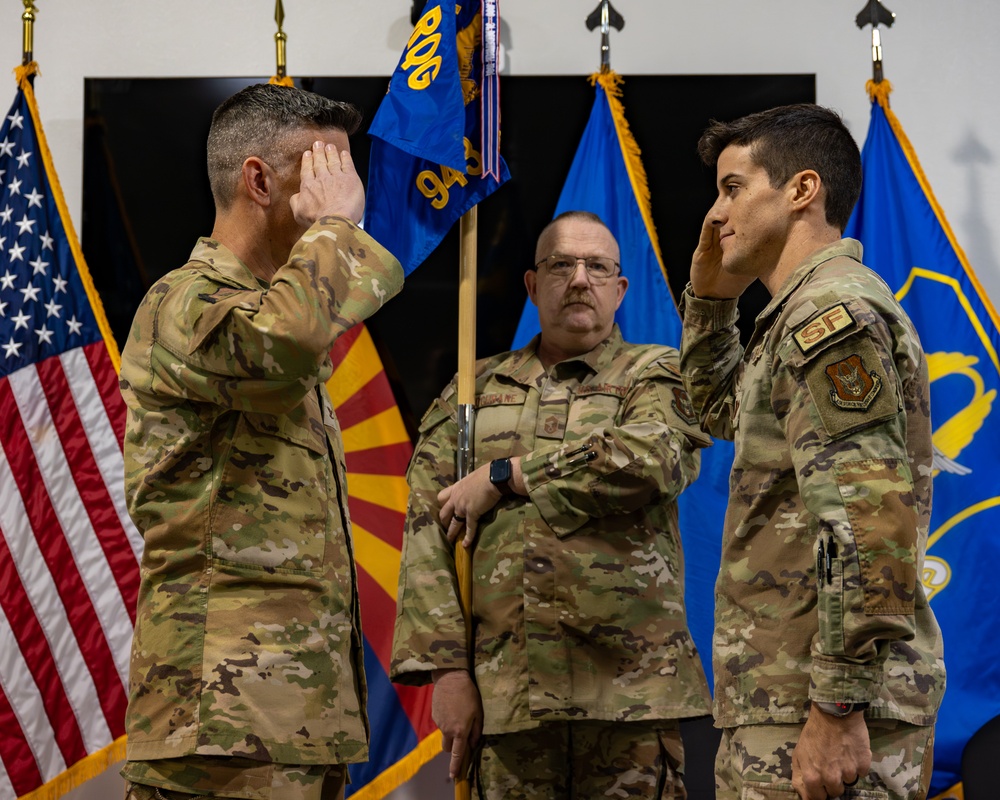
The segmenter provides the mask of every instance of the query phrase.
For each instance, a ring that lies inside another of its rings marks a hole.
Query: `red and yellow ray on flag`
[[[393,686],[388,679],[397,586],[408,489],[404,475],[413,449],[375,345],[367,328],[359,323],[338,340],[331,354],[334,370],[327,385],[341,428],[348,476],[348,502],[351,519],[365,642],[365,664],[369,687],[368,711],[371,723],[371,743],[369,763],[351,767],[352,783],[347,792],[357,800],[377,800],[413,776],[423,764],[440,752],[440,735],[430,718],[430,687]]]

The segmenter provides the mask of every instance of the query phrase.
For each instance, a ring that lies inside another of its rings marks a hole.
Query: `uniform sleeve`
[[[447,668],[471,669],[466,642],[466,630],[459,601],[453,545],[448,542],[439,519],[438,492],[455,482],[457,429],[455,408],[447,400],[455,395],[451,386],[431,407],[421,421],[419,438],[406,476],[410,489],[403,541],[390,672],[391,679],[403,684],[420,685],[430,682],[431,670]]]
[[[818,521],[816,555],[818,633],[812,643],[811,700],[834,702],[870,702],[877,697],[890,642],[914,637],[918,530],[918,497],[906,444],[906,415],[903,402],[903,378],[893,357],[892,335],[886,325],[855,312],[855,325],[828,345],[802,352],[803,329],[784,338],[776,360],[772,404],[788,412],[779,416],[792,457],[800,494],[807,510]]]
[[[689,284],[681,298],[683,326],[680,360],[681,373],[695,413],[703,430],[720,439],[733,440],[735,425],[735,390],[743,353],[736,324],[738,313],[736,300],[709,300],[695,297]]]
[[[350,327],[372,315],[402,287],[402,270],[395,258],[358,227],[343,218],[325,217],[313,225],[293,247],[288,262],[277,270],[268,289],[257,291],[214,284],[192,272],[192,280],[182,280],[170,288],[160,302],[156,316],[150,369],[159,379],[153,394],[211,402],[238,410],[281,413],[293,407],[327,375],[320,374],[335,340]]]
[[[613,424],[596,428],[588,438],[550,448],[538,449],[522,457],[521,466],[529,497],[550,527],[560,536],[569,535],[593,518],[628,514],[652,503],[673,501],[698,476],[700,462],[697,450],[711,442],[699,429],[682,383],[675,355],[657,361],[643,371],[622,403],[618,418]]]

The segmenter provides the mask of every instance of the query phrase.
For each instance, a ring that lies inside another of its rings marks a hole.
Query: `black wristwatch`
[[[490,465],[489,476],[490,481],[500,492],[503,498],[510,498],[517,495],[511,484],[513,474],[511,462],[510,458],[502,458],[493,460]]]
[[[824,713],[838,718],[842,718],[856,711],[863,711],[869,707],[869,703],[865,702],[845,703],[821,702],[814,701],[811,703]]]

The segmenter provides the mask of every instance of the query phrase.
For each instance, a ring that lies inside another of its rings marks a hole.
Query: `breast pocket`
[[[525,412],[526,392],[519,387],[503,387],[504,391],[500,392],[485,391],[476,398],[475,438],[475,462],[477,466],[490,462],[494,459],[522,455],[525,451],[518,432],[523,428],[522,416]]]
[[[598,386],[582,385],[577,388],[573,401],[568,411],[565,441],[569,442],[588,438],[595,431],[602,430],[620,423],[620,416],[623,400],[629,388],[625,386],[612,386],[604,384]]]
[[[273,571],[322,572],[329,530],[330,466],[328,447],[317,400],[309,396],[293,417],[250,413],[240,414],[225,460],[211,516],[211,547],[213,557],[219,561]]]

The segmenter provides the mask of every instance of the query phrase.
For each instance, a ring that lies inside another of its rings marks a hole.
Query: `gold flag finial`
[[[27,66],[33,59],[33,32],[35,17],[37,10],[34,5],[32,0],[22,0],[25,10],[22,15],[23,37],[23,43],[22,66]]]
[[[276,51],[276,77],[279,82],[284,82],[286,75],[286,55],[285,46],[287,37],[282,28],[284,17],[284,13],[282,0],[276,0],[275,15],[275,20],[277,24],[277,31],[275,35]]]

